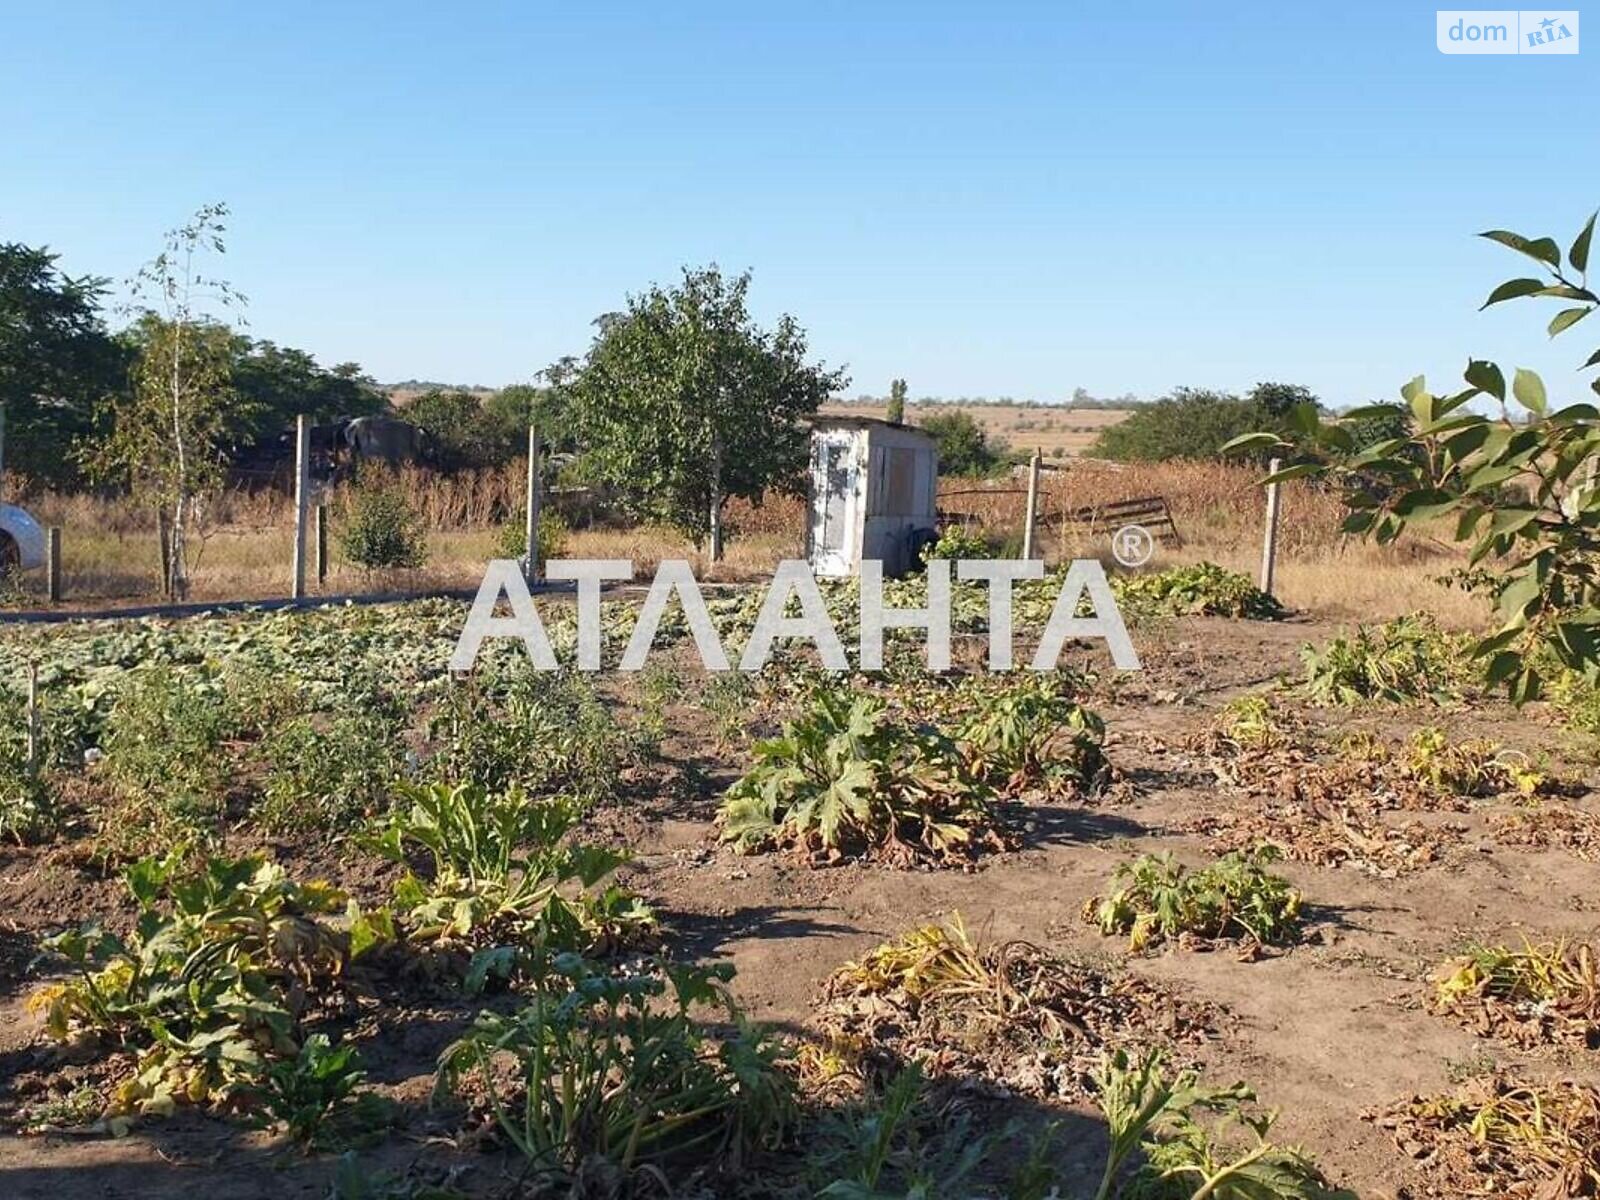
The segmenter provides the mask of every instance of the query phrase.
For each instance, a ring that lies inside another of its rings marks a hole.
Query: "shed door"
[[[813,464],[813,566],[819,572],[829,574],[848,574],[851,568],[852,556],[849,543],[858,473],[853,444],[848,441],[820,440],[816,442],[817,452]]]

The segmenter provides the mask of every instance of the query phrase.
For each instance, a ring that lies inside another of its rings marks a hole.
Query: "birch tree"
[[[112,432],[98,459],[102,473],[122,477],[137,494],[153,499],[171,522],[167,585],[172,596],[182,599],[188,592],[191,534],[201,499],[217,490],[223,479],[229,431],[248,419],[251,403],[236,392],[231,381],[233,331],[218,315],[241,307],[246,299],[224,280],[206,272],[207,258],[224,253],[226,205],[214,204],[200,208],[189,222],[167,233],[163,250],[131,280],[137,318],[132,333],[139,350],[128,394],[116,402]]]

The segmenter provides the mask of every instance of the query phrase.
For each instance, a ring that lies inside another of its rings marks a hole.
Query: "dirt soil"
[[[1581,1050],[1520,1051],[1483,1039],[1421,1007],[1427,973],[1469,938],[1600,939],[1600,867],[1563,848],[1523,849],[1497,843],[1487,814],[1504,800],[1445,815],[1448,847],[1439,861],[1386,879],[1356,868],[1279,864],[1310,904],[1310,934],[1302,945],[1247,963],[1228,951],[1173,950],[1128,959],[1119,939],[1102,938],[1081,916],[1084,901],[1104,889],[1116,864],[1144,851],[1169,850],[1196,864],[1215,848],[1205,836],[1185,831],[1202,817],[1249,803],[1217,782],[1202,755],[1184,745],[1232,695],[1299,673],[1298,646],[1334,633],[1330,625],[1184,619],[1136,635],[1147,670],[1101,684],[1095,704],[1109,726],[1108,754],[1132,786],[1118,803],[1047,802],[1027,809],[1023,846],[969,871],[896,871],[854,864],[816,870],[788,856],[741,857],[714,842],[711,825],[721,789],[740,769],[737,754],[719,748],[702,712],[686,702],[671,711],[663,765],[630,799],[594,814],[597,831],[630,845],[638,856],[622,878],[661,911],[679,956],[732,961],[737,993],[754,1017],[804,1032],[821,984],[834,969],[882,940],[957,911],[981,937],[1028,939],[1062,955],[1092,958],[1167,984],[1228,1014],[1217,1037],[1198,1052],[1216,1083],[1247,1079],[1282,1116],[1280,1135],[1309,1149],[1335,1181],[1367,1199],[1434,1194],[1386,1132],[1359,1114],[1410,1095],[1439,1092],[1492,1061],[1534,1078],[1572,1077],[1600,1083],[1600,1054]],[[333,1160],[303,1158],[267,1136],[190,1113],[138,1126],[128,1137],[0,1134],[0,1196],[17,1200],[71,1197],[324,1197]],[[93,1067],[65,1062],[40,1039],[39,1019],[24,1002],[37,977],[29,964],[39,935],[88,916],[121,926],[129,919],[118,886],[60,847],[0,849],[0,1106],[67,1091]],[[513,1184],[514,1163],[448,1144],[452,1122],[427,1106],[435,1055],[464,1027],[475,1006],[442,995],[374,1001],[361,1048],[375,1079],[402,1107],[401,1133],[365,1161],[494,1195]],[[1451,712],[1428,708],[1328,711],[1289,700],[1314,727],[1354,726],[1396,737],[1427,723],[1445,726],[1453,736],[1485,736],[1552,762],[1587,789],[1591,771],[1570,737],[1538,714],[1492,705]],[[1089,1105],[1061,1112],[1068,1141],[1068,1196],[1094,1191],[1104,1128]],[[341,867],[329,847],[283,846],[284,856],[334,871],[359,893],[380,896],[388,881],[369,867]],[[1600,812],[1592,791],[1570,802]]]

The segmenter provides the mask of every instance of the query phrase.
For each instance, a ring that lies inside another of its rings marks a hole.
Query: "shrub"
[[[1094,898],[1085,907],[1085,917],[1106,933],[1128,933],[1130,950],[1137,952],[1166,940],[1187,937],[1209,940],[1241,937],[1263,945],[1291,940],[1299,926],[1301,895],[1283,878],[1265,869],[1278,855],[1265,848],[1251,855],[1233,853],[1198,871],[1189,871],[1169,854],[1145,855],[1118,868],[1114,879],[1122,885],[1104,899]]]
[[[1095,1077],[1099,1103],[1109,1126],[1111,1145],[1103,1177],[1093,1200],[1313,1200],[1356,1200],[1353,1193],[1332,1187],[1313,1161],[1297,1148],[1276,1145],[1267,1138],[1278,1114],[1256,1107],[1254,1092],[1242,1083],[1219,1089],[1202,1087],[1199,1073],[1187,1071],[1168,1077],[1160,1051],[1149,1052],[1135,1059],[1120,1049],[1105,1059]],[[1141,1160],[1130,1177],[1124,1178],[1123,1168],[1137,1156]],[[1231,1137],[1248,1133],[1245,1145],[1233,1144]]]
[[[1035,1135],[1032,1152],[1011,1171],[1008,1186],[987,1184],[985,1178],[1000,1174],[999,1167],[1014,1157],[1011,1142],[1021,1134],[1015,1121],[985,1134],[973,1128],[972,1113],[936,1104],[928,1094],[921,1066],[915,1061],[901,1068],[879,1095],[825,1114],[809,1143],[808,1162],[815,1195],[826,1200],[869,1200],[876,1197],[902,1196],[928,1200],[973,1200],[1004,1195],[1009,1200],[1042,1200],[1060,1194],[1053,1188],[1056,1173],[1044,1163],[1054,1125]]]
[[[439,1087],[484,1095],[492,1123],[537,1172],[569,1177],[594,1158],[609,1162],[625,1174],[662,1161],[738,1164],[749,1152],[776,1141],[795,1114],[791,1085],[775,1065],[776,1053],[760,1031],[744,1023],[724,986],[732,968],[673,967],[618,973],[596,971],[579,956],[558,955],[539,976],[525,1006],[513,1014],[481,1012],[471,1030],[440,1056]],[[734,1024],[732,1033],[712,1034],[693,1014],[709,1006]]]
[[[1102,789],[1111,777],[1111,767],[1103,752],[1104,724],[1098,715],[1074,701],[1068,688],[1057,678],[1029,673],[988,700],[960,728],[958,738],[974,774],[996,788],[1015,794],[1043,784],[1056,788],[1072,788],[1089,794]]]
[[[214,682],[155,666],[138,673],[122,691],[110,713],[104,738],[105,768],[124,804],[123,809],[106,817],[101,831],[114,843],[149,848],[194,836],[211,837],[221,817],[231,772],[222,744],[230,729],[230,717]]]
[[[945,476],[983,476],[992,474],[1006,466],[1008,448],[998,439],[992,440],[980,424],[968,413],[956,411],[931,415],[920,421],[918,427],[936,441],[938,449],[940,473]]]
[[[54,827],[57,817],[51,792],[40,771],[28,761],[27,740],[27,710],[24,702],[9,703],[11,696],[0,692],[0,838],[11,838],[21,842],[43,837]],[[45,758],[45,751],[41,748],[38,755]]]
[[[425,532],[420,516],[396,481],[384,476],[368,473],[349,499],[339,537],[341,549],[348,560],[366,571],[385,569],[420,568],[428,558]]]
[[[537,545],[540,563],[561,557],[565,550],[568,528],[560,513],[549,509],[541,510],[537,533]],[[497,552],[500,557],[521,560],[526,552],[526,506],[518,509],[510,521],[500,527],[497,536]]]
[[[1117,460],[1154,462],[1172,459],[1220,458],[1229,442],[1254,431],[1271,429],[1286,437],[1292,432],[1287,414],[1297,402],[1317,402],[1309,391],[1289,385],[1261,384],[1247,398],[1198,388],[1179,387],[1169,396],[1134,409],[1125,419],[1102,430],[1092,447],[1093,455]]]
[[[252,1089],[252,1099],[260,1108],[260,1124],[282,1126],[289,1137],[309,1149],[331,1149],[354,1143],[367,1143],[380,1139],[389,1116],[388,1105],[375,1093],[358,1091],[366,1078],[353,1044],[333,1047],[324,1034],[313,1034],[304,1040],[296,1057],[270,1062]]]
[[[504,674],[453,686],[429,720],[428,733],[440,743],[426,765],[427,775],[438,780],[473,780],[493,792],[517,785],[534,792],[562,790],[590,800],[611,796],[629,749],[627,735],[596,691],[591,675],[581,672],[539,672],[520,664]]]
[[[988,558],[992,555],[989,541],[979,533],[971,531],[959,525],[950,525],[940,531],[936,541],[929,546],[924,555],[927,560],[942,559],[956,560]]]

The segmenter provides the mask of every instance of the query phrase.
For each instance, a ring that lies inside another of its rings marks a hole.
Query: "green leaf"
[[[1424,489],[1405,494],[1395,505],[1395,513],[1410,520],[1427,520],[1452,511],[1459,505],[1461,499],[1438,489]]]
[[[1298,463],[1265,476],[1260,482],[1261,485],[1283,482],[1325,472],[1326,468],[1322,464],[1314,463]]]
[[[1490,394],[1503,403],[1506,395],[1504,376],[1499,367],[1492,362],[1484,360],[1470,360],[1464,375],[1465,380],[1479,390]]]
[[[1490,687],[1497,687],[1519,669],[1522,661],[1521,655],[1507,650],[1494,655],[1485,674],[1486,681]]]
[[[1548,328],[1549,336],[1553,337],[1570,327],[1590,313],[1593,308],[1585,307],[1576,307],[1562,310],[1550,321]]]
[[[1510,621],[1520,621],[1527,606],[1541,594],[1541,583],[1537,576],[1531,572],[1514,579],[1500,594],[1497,601],[1497,607],[1501,614]]]
[[[1513,534],[1521,530],[1536,519],[1539,514],[1537,508],[1501,508],[1494,512],[1490,525],[1489,536]]]
[[[1420,376],[1409,384],[1404,392],[1409,402],[1413,414],[1419,426],[1427,427],[1436,419],[1434,398],[1426,389]]]
[[[1600,211],[1591,216],[1569,250],[1568,257],[1573,268],[1580,272],[1586,272],[1589,252],[1597,216],[1600,216]]]
[[[1553,239],[1546,237],[1531,240],[1512,232],[1500,230],[1483,231],[1480,236],[1499,243],[1552,267],[1560,267],[1560,250]]]
[[[1281,444],[1281,440],[1276,434],[1261,432],[1240,435],[1228,441],[1221,447],[1220,452],[1226,454],[1242,450],[1253,450],[1270,448]]]
[[[1480,311],[1503,301],[1535,294],[1545,286],[1542,280],[1530,277],[1521,277],[1504,282],[1493,290],[1480,309]]]
[[[1517,400],[1526,408],[1538,415],[1543,416],[1547,408],[1546,390],[1538,373],[1519,367],[1514,375],[1513,391]]]

